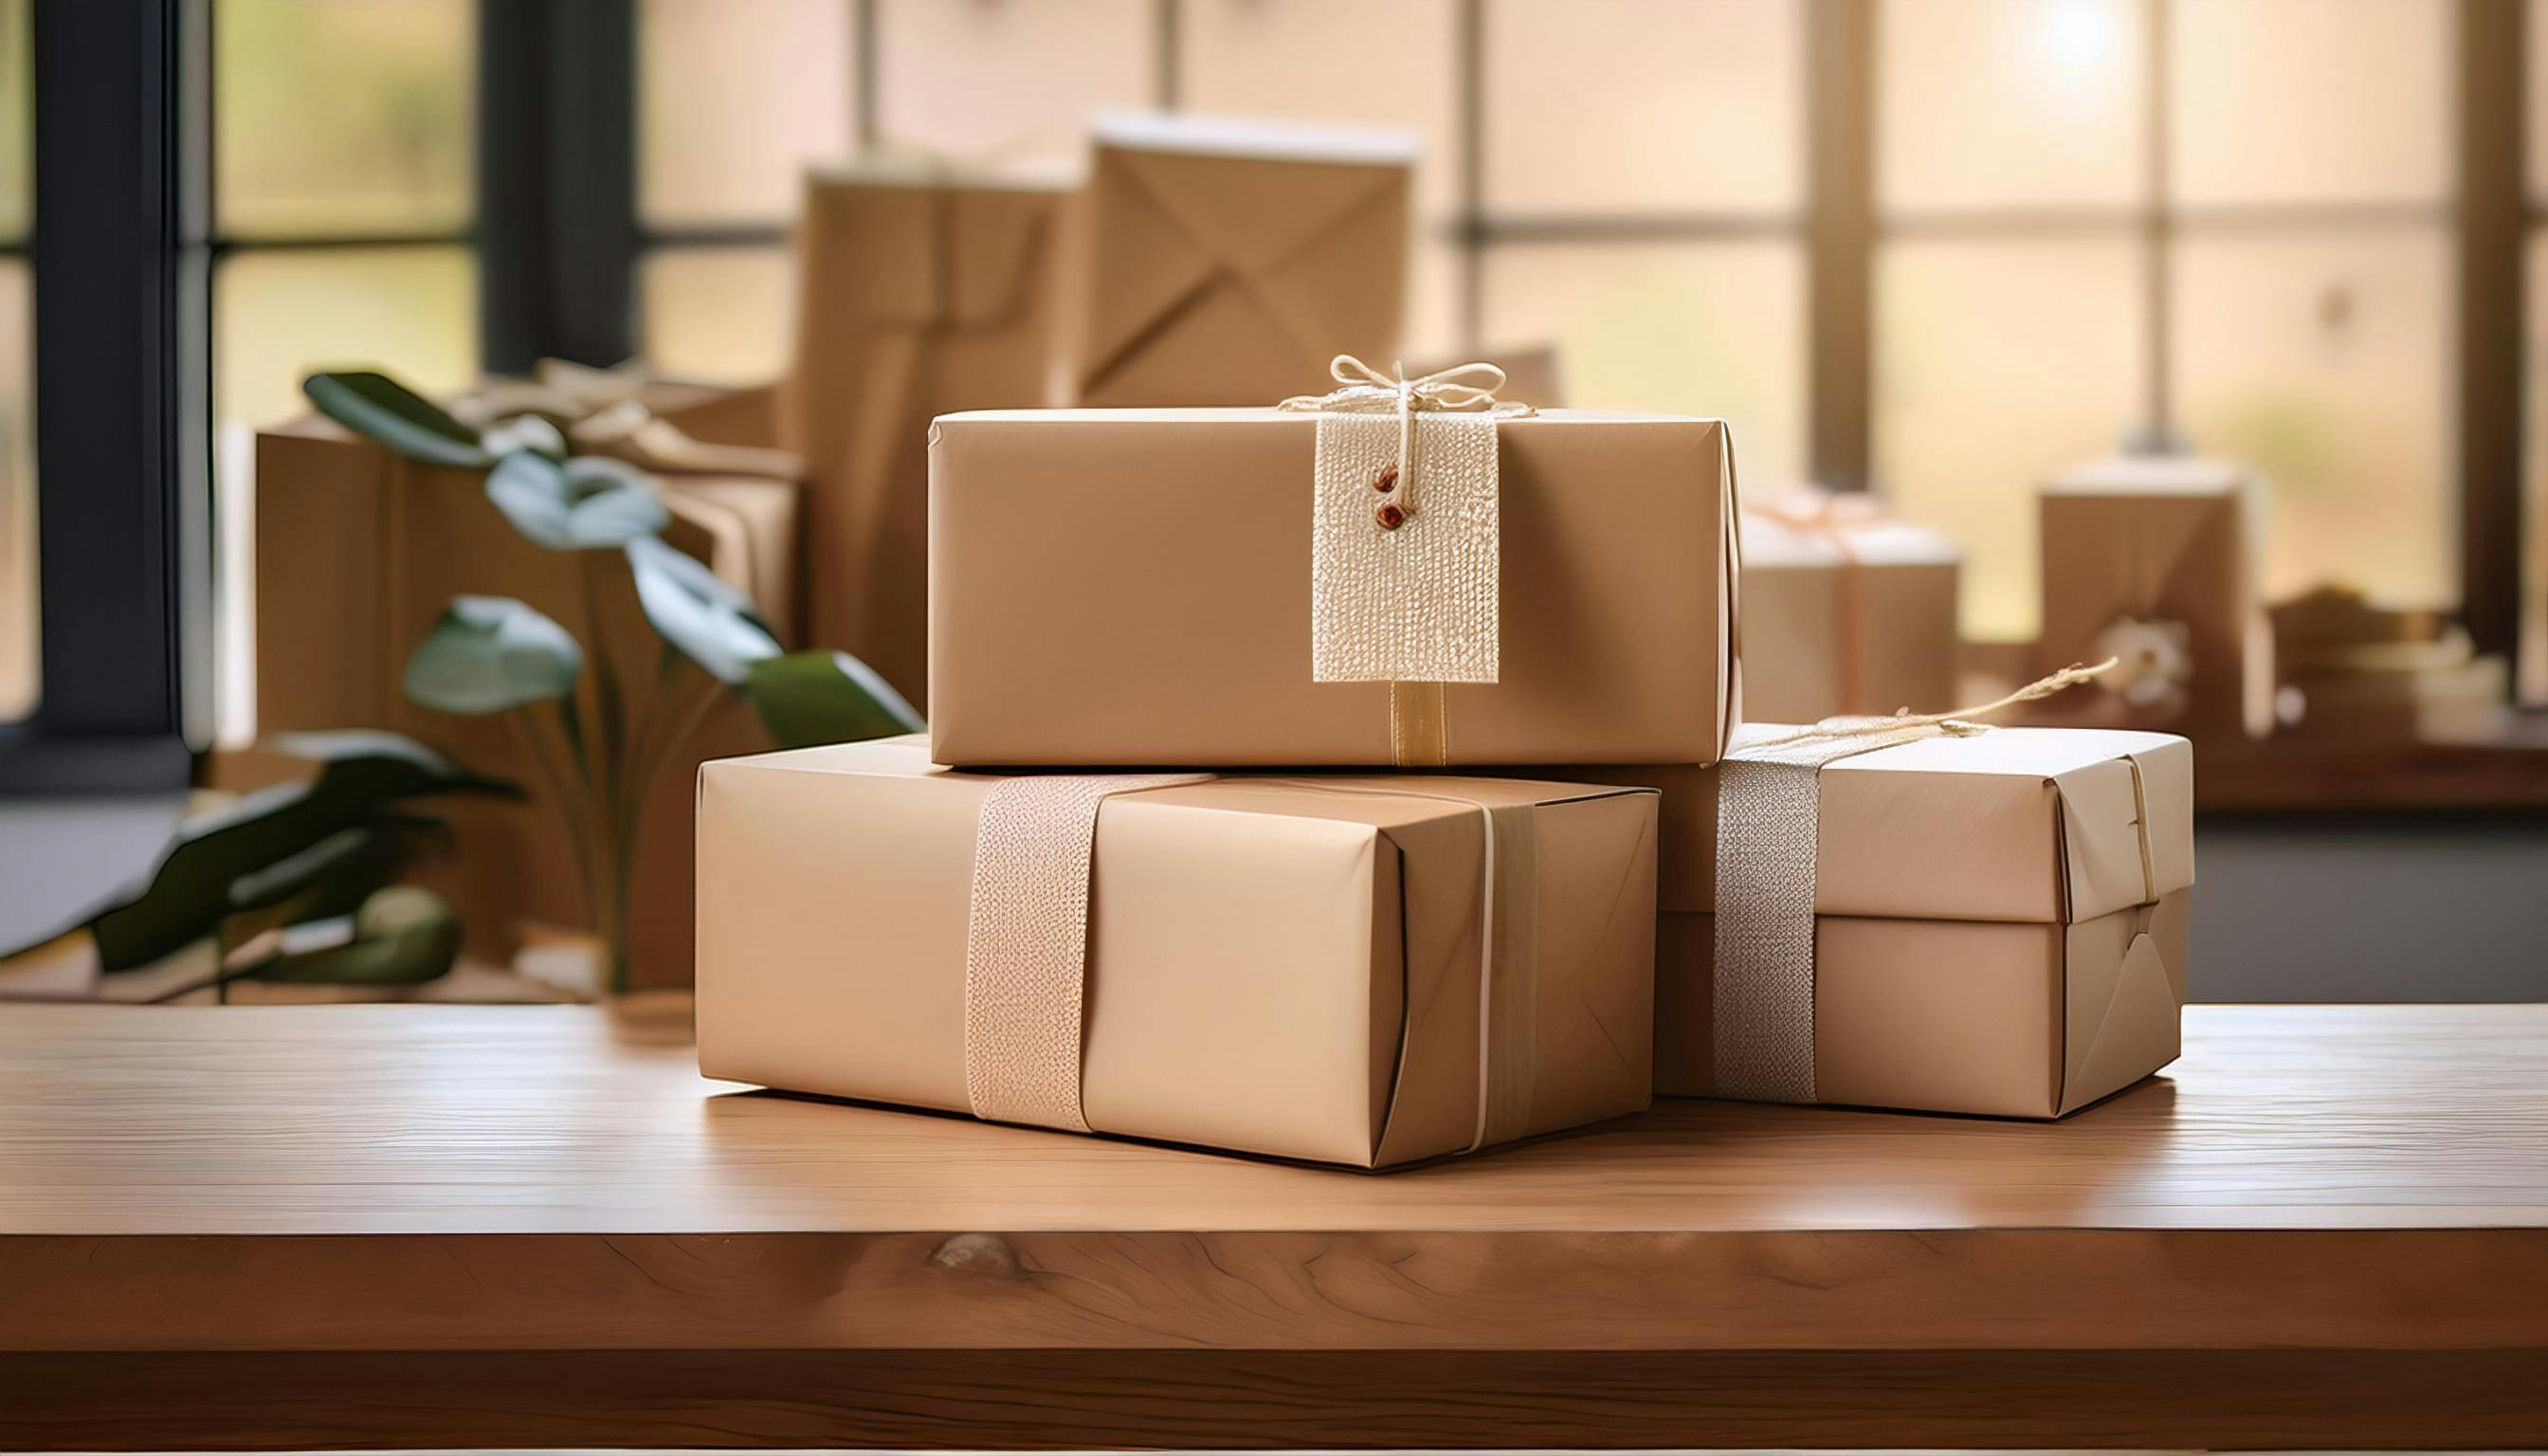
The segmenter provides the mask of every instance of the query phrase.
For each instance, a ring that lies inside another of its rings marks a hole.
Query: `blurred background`
[[[2206,766],[2204,996],[2548,996],[2534,887],[2548,874],[2548,736],[2513,703],[2548,690],[2548,0],[194,0],[210,36],[198,95],[209,169],[197,235],[213,426],[211,705],[197,732],[230,746],[255,735],[244,629],[252,431],[300,411],[299,378],[316,364],[369,361],[433,394],[557,353],[642,355],[661,376],[710,383],[766,382],[789,360],[792,219],[806,166],[886,147],[1076,159],[1091,112],[1132,106],[1391,126],[1421,137],[1406,352],[1417,360],[1554,344],[1570,404],[1723,414],[1736,425],[1746,482],[1873,491],[1961,547],[1960,629],[1976,666],[2039,630],[2036,487],[2125,441],[2171,441],[2246,462],[2269,487],[2262,586],[2275,602],[2332,584],[2466,635],[2502,709],[2442,742],[2265,744]],[[30,0],[0,0],[0,721],[41,702],[31,407],[31,124]],[[550,316],[522,318],[523,270],[540,271]]]

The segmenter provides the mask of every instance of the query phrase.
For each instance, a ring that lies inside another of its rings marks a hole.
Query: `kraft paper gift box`
[[[782,439],[806,461],[811,479],[804,505],[809,565],[805,604],[809,639],[861,657],[915,702],[925,699],[927,645],[926,528],[928,421],[951,410],[1058,404],[1056,304],[1069,197],[1066,178],[969,171],[912,160],[883,160],[810,175],[797,231],[798,295],[793,363],[780,392]]]
[[[1489,620],[1500,640],[1494,681],[1313,681],[1313,505],[1322,415],[1256,410],[981,411],[939,419],[932,448],[930,720],[936,757],[955,765],[1470,766],[1714,761],[1737,713],[1732,634],[1737,605],[1732,444],[1722,421],[1656,414],[1556,410],[1498,421],[1491,451],[1496,486],[1475,518],[1427,508],[1420,452],[1411,514],[1389,541],[1428,550],[1418,531],[1490,523],[1501,566],[1482,575],[1501,595]],[[1375,528],[1369,476],[1343,482],[1342,535]],[[1384,615],[1371,636],[1414,629]],[[1385,453],[1395,422],[1371,419]]]
[[[1092,407],[1259,405],[1318,388],[1330,358],[1344,352],[1385,360],[1401,338],[1415,140],[1402,134],[1269,124],[1191,116],[1115,115],[1097,121],[1084,207],[1086,233],[1069,315],[1071,403]]]
[[[2137,731],[2015,727],[1884,747],[1825,764],[1816,775],[1817,808],[1778,819],[1811,823],[1811,931],[1789,950],[1811,958],[1788,965],[1773,1022],[1812,1089],[1811,1102],[2037,1119],[2064,1117],[2161,1068],[2178,1055],[2192,860],[2192,747],[2181,737]],[[1721,859],[1752,840],[1725,840],[1720,793],[1726,765],[1589,769],[1576,776],[1661,789],[1656,1075],[1659,1095],[1738,1096],[1718,1057],[1717,907],[1726,902]],[[1731,1008],[1745,1018],[1768,999],[1757,982],[1734,988]],[[1747,723],[1739,746],[1794,730]]]
[[[618,552],[549,552],[520,537],[484,495],[485,472],[408,461],[314,415],[259,434],[256,449],[256,722],[259,733],[378,726],[409,734],[525,787],[527,804],[454,803],[436,809],[452,824],[458,852],[413,876],[444,893],[462,914],[472,955],[502,960],[514,953],[525,921],[563,927],[583,923],[575,854],[542,774],[501,718],[443,715],[409,702],[400,687],[408,657],[456,593],[517,596],[562,624],[593,653],[592,612],[601,613],[620,682],[638,692],[656,680],[659,652]],[[763,750],[768,740],[739,701],[721,700],[667,764],[648,795],[628,903],[631,978],[638,984],[685,984],[690,978],[691,770],[701,757]],[[774,624],[788,624],[787,573],[794,558],[794,480],[664,474],[669,523],[663,538],[752,593]],[[625,410],[606,428],[598,416],[576,428],[580,447],[625,454],[660,472],[680,467],[611,432],[645,416]],[[792,457],[767,451],[722,454],[700,446],[684,458],[691,467],[716,462],[793,474]],[[598,712],[588,671],[584,711]],[[482,413],[464,398],[457,412]]]
[[[2050,720],[2205,734],[2262,736],[2273,727],[2273,638],[2260,595],[2261,495],[2249,472],[2233,463],[2196,457],[2123,457],[2087,465],[2047,483],[2039,494],[2042,565],[2041,670],[2119,657],[2121,669],[2051,704]]]
[[[939,769],[918,736],[711,762],[700,773],[698,1053],[704,1075],[789,1090],[1360,1167],[1401,1165],[1635,1112],[1650,1102],[1655,797],[1646,791],[1442,776],[1015,775]]]
[[[1743,516],[1742,591],[1746,609],[1742,644],[1744,711],[1767,721],[1813,722],[1836,715],[1933,711],[1953,703],[1956,687],[1958,549],[1946,536],[1892,517],[1870,498],[1789,492],[1746,509]]]

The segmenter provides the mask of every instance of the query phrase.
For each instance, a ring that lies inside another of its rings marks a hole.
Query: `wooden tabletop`
[[[700,1079],[681,1042],[586,1007],[10,1008],[0,1012],[0,1447],[340,1445],[1756,1445],[2506,1446],[2548,1439],[2548,1006],[2191,1009],[2176,1068],[2059,1125],[1696,1102],[1472,1159],[1389,1174],[1358,1174],[750,1092]]]

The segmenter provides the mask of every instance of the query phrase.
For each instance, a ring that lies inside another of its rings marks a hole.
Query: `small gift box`
[[[2122,457],[2078,468],[2047,484],[2040,493],[2042,608],[2041,664],[2118,659],[2119,667],[2091,687],[2063,698],[2053,716],[2057,721],[2260,737],[2273,727],[2273,639],[2258,587],[2260,492],[2243,466],[2188,456]]]
[[[1127,114],[1098,119],[1085,199],[1086,252],[1071,298],[1072,403],[1093,407],[1251,405],[1277,400],[1315,386],[1331,356],[1344,350],[1384,358],[1401,337],[1415,141],[1402,134],[1248,122],[1187,115]]]
[[[1437,776],[1019,775],[940,770],[917,737],[715,761],[699,773],[697,1039],[703,1074],[777,1088],[974,1114],[992,1120],[1167,1140],[1361,1167],[1410,1163],[1633,1112],[1650,1101],[1655,800],[1647,791]]]
[[[441,714],[409,701],[400,685],[410,655],[457,594],[516,596],[562,625],[591,652],[607,641],[621,682],[654,682],[660,671],[657,650],[618,551],[549,551],[526,541],[486,497],[486,470],[441,466],[397,456],[315,414],[259,434],[256,445],[255,695],[258,733],[373,727],[405,732],[526,789],[526,805],[457,801],[442,810],[465,853],[419,866],[413,878],[442,892],[461,914],[472,954],[502,961],[517,949],[524,923],[581,924],[576,849],[526,745],[499,718]],[[577,449],[625,457],[658,476],[670,518],[661,537],[752,594],[772,623],[787,624],[796,547],[796,462],[784,452],[700,442],[651,410],[658,399],[682,411],[714,410],[713,391],[647,382],[631,372],[545,367],[541,381],[495,381],[452,404],[452,413],[477,426],[526,411],[573,418]],[[648,793],[627,901],[630,976],[638,984],[685,984],[690,977],[690,774],[700,757],[757,751],[769,742],[740,701],[722,698],[667,761]]]
[[[1723,421],[1639,413],[1506,410],[1492,394],[1437,374],[1415,382],[1354,385],[1298,409],[1005,411],[950,415],[937,421],[932,449],[930,727],[937,758],[953,765],[1526,765],[1714,760],[1736,713],[1733,448]]]
[[[2065,1116],[2157,1070],[2177,1056],[2192,867],[2190,744],[2175,736],[2120,730],[2011,728],[1762,745],[1800,730],[1749,723],[1722,765],[1591,769],[1580,776],[1661,789],[1656,1075],[1658,1092],[2045,1119]],[[1817,756],[1876,744],[1816,765]]]
[[[781,437],[806,462],[805,534],[811,563],[805,605],[809,638],[856,654],[916,702],[926,691],[927,423],[937,414],[962,410],[1040,406],[1056,390],[1056,303],[1069,178],[1012,172],[992,173],[904,158],[812,174],[796,228],[797,308],[793,363],[780,392]]]
[[[1767,721],[1811,722],[1835,715],[1934,710],[1953,701],[1956,685],[1958,548],[1942,534],[1895,518],[1873,498],[1795,490],[1747,504],[1743,517],[1742,590],[1746,610],[1741,648],[1745,713]]]

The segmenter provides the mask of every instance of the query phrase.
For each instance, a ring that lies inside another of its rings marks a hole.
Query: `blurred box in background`
[[[1742,599],[1743,712],[1748,720],[1811,724],[1829,716],[1945,711],[1956,702],[1958,549],[1945,535],[1895,518],[1873,498],[1791,490],[1748,506],[1743,515]]]
[[[968,410],[1043,406],[1057,392],[1056,294],[1069,213],[1067,173],[991,174],[904,158],[812,174],[797,234],[798,312],[792,371],[780,388],[780,435],[807,463],[805,623],[811,644],[853,652],[917,703],[926,693],[928,435],[935,415]]]
[[[1327,363],[1339,352],[1389,359],[1402,334],[1414,140],[1401,134],[1149,114],[1123,114],[1097,122],[1086,206],[1088,254],[1072,296],[1073,403],[1089,407],[1262,406],[1328,388]]]
[[[2117,656],[2120,665],[2090,685],[2041,705],[2046,719],[2212,736],[2263,736],[2274,721],[2272,640],[2259,588],[2259,486],[2243,465],[2196,457],[2136,456],[2085,464],[2047,483],[2039,493],[2042,565],[2041,672]]]

